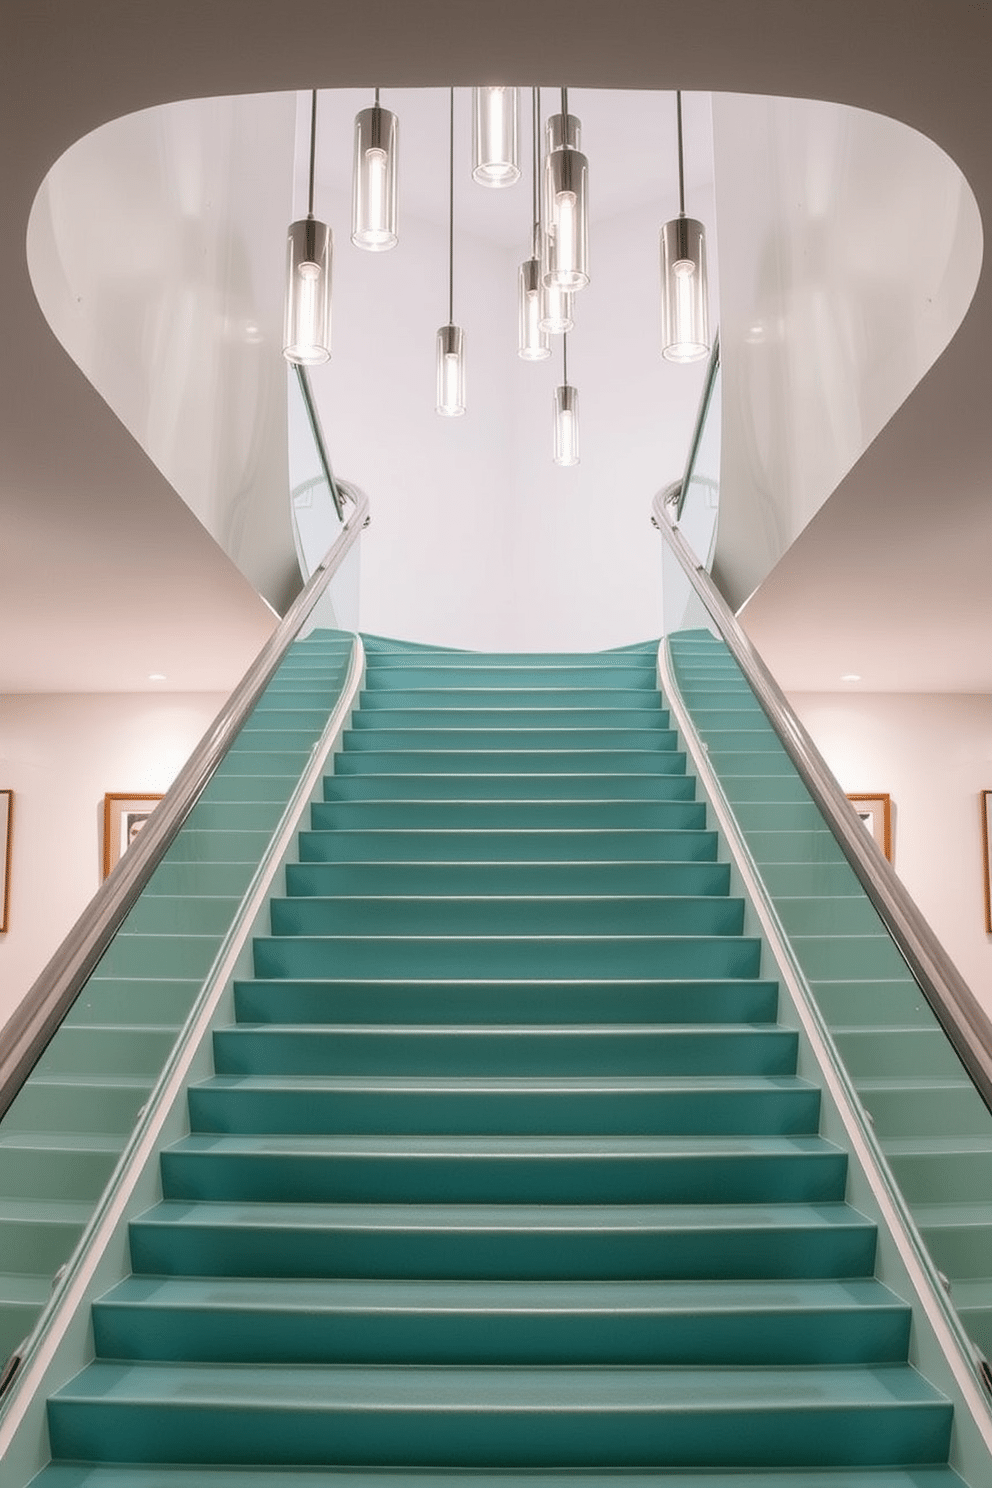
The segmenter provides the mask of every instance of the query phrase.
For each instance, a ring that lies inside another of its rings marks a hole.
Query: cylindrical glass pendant
[[[577,388],[564,383],[556,388],[554,398],[554,462],[564,467],[579,464],[578,393]]]
[[[572,329],[574,324],[572,298],[572,293],[557,286],[543,284],[542,314],[540,324],[542,330],[555,335],[566,333]]]
[[[352,243],[368,251],[377,252],[391,249],[397,243],[397,183],[398,121],[396,115],[378,105],[359,111],[356,117],[353,177],[353,214]]]
[[[331,353],[331,279],[332,235],[326,224],[309,216],[290,224],[287,243],[287,276],[285,306],[283,353],[287,360],[306,365],[316,365],[327,361]]]
[[[545,283],[575,292],[589,283],[588,260],[588,161],[582,153],[568,146],[550,153],[547,164],[548,180],[547,261],[545,272]]]
[[[452,324],[439,327],[437,335],[437,390],[436,413],[453,418],[465,413],[465,389],[464,334],[461,328]]]
[[[473,177],[480,185],[496,188],[512,185],[519,179],[517,128],[517,91],[515,87],[487,86],[473,88]]]
[[[550,357],[550,344],[547,331],[542,329],[543,289],[541,278],[541,266],[538,259],[533,258],[521,264],[518,281],[518,355],[525,360],[542,360]]]
[[[681,216],[662,226],[660,240],[661,268],[662,356],[674,362],[692,362],[709,354],[708,315],[704,227],[698,220]]]

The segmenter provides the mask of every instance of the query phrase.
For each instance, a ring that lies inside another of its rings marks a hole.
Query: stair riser
[[[324,1075],[443,1075],[452,1077],[658,1075],[789,1075],[795,1072],[797,1037],[786,1029],[671,1032],[646,1027],[628,1031],[588,1031],[565,1028],[532,1033],[524,1031],[397,1031],[232,1028],[219,1030],[213,1039],[217,1074]]]
[[[470,742],[463,740],[463,748],[435,749],[413,746],[406,751],[388,750],[374,740],[368,746],[338,755],[335,762],[335,778],[376,773],[408,774],[412,771],[425,775],[508,775],[544,773],[551,776],[611,773],[614,779],[630,774],[685,774],[685,755],[673,747],[669,749],[528,749],[524,743],[500,749],[473,749]]]
[[[400,935],[415,936],[428,926],[432,935],[576,935],[607,936],[666,935],[739,936],[743,930],[743,903],[739,900],[710,898],[692,899],[579,899],[498,900],[336,898],[306,897],[272,901],[270,926],[275,936],[363,935],[367,937]]]
[[[225,1411],[225,1432],[217,1433],[217,1412],[194,1402],[159,1407],[156,1402],[123,1406],[97,1399],[82,1407],[56,1398],[48,1408],[54,1454],[68,1459],[102,1458],[124,1462],[271,1463],[443,1467],[583,1467],[591,1463],[644,1468],[732,1466],[740,1461],[744,1439],[748,1456],[771,1465],[883,1465],[894,1461],[928,1463],[946,1459],[951,1413],[950,1405],[891,1406],[886,1409],[810,1407],[676,1411],[660,1409],[613,1411],[580,1408],[564,1412],[539,1409],[455,1412],[413,1407],[395,1411],[375,1404],[356,1409],[315,1402],[297,1410],[246,1399],[241,1409]]]
[[[502,728],[511,727],[550,729],[579,727],[608,728],[625,727],[670,729],[669,710],[658,707],[657,700],[646,696],[631,700],[623,707],[602,707],[585,701],[576,706],[535,706],[529,697],[517,706],[510,705],[487,707],[474,705],[444,709],[421,706],[399,707],[388,697],[374,692],[363,697],[362,708],[354,713],[349,726],[354,729],[420,727]]]
[[[728,863],[644,863],[554,864],[505,863],[473,866],[470,886],[473,893],[490,897],[595,895],[631,897],[649,895],[727,895],[731,876]],[[286,891],[293,897],[343,895],[464,895],[468,886],[464,867],[440,863],[388,864],[384,863],[288,864],[286,871]]]
[[[715,861],[717,853],[717,833],[708,831],[607,830],[577,831],[534,830],[506,831],[450,830],[446,831],[377,829],[368,831],[300,832],[300,857],[302,861],[488,862]]]
[[[368,667],[365,686],[368,691],[387,691],[394,693],[407,689],[431,691],[438,688],[475,690],[493,687],[502,692],[515,692],[523,690],[573,691],[579,689],[612,691],[622,682],[621,696],[632,690],[642,690],[657,696],[656,670],[650,663],[623,666],[620,676],[616,667],[593,663],[564,666],[509,664],[493,668],[478,664],[447,664],[441,673],[438,668],[407,663],[380,664]]]
[[[261,1309],[173,1307],[98,1303],[93,1310],[96,1353],[106,1358],[243,1363],[513,1365],[702,1365],[849,1364],[897,1362],[907,1355],[910,1313],[898,1307],[827,1312],[796,1307],[790,1311],[714,1311],[692,1315],[648,1309],[598,1313],[504,1310],[496,1297],[490,1310],[459,1311],[455,1303],[449,1309],[389,1311],[378,1307],[280,1311],[277,1305]]]
[[[505,690],[482,682],[479,686],[458,688],[441,685],[390,689],[371,687],[364,689],[360,699],[361,707],[372,713],[380,701],[385,710],[413,709],[442,714],[456,714],[480,708],[508,710],[594,708],[608,715],[614,711],[641,711],[654,714],[660,711],[657,692],[645,688],[631,690],[601,687],[561,686],[509,687]]]
[[[485,775],[337,775],[325,778],[323,795],[326,802],[415,800],[457,802],[482,801],[491,803],[522,800],[567,802],[578,801],[692,801],[695,797],[695,780],[679,773],[656,773],[618,777],[591,774]]]
[[[500,1023],[574,1026],[589,1022],[604,1024],[655,1023],[763,1023],[774,1020],[777,1007],[777,984],[756,979],[752,981],[670,982],[611,982],[583,981],[434,983],[369,981],[365,982],[254,981],[235,983],[237,1019],[246,1023],[363,1024],[448,1024],[471,1025]]]
[[[757,976],[760,968],[760,943],[741,937],[682,938],[674,936],[541,938],[536,936],[439,938],[393,936],[372,941],[358,937],[337,936],[257,938],[254,944],[255,975],[296,978],[355,977],[442,979],[469,979],[482,973],[491,978],[541,979],[581,977],[603,979],[611,975],[622,978],[731,977]]]
[[[163,1195],[169,1199],[225,1201],[384,1204],[462,1203],[563,1204],[690,1204],[712,1202],[717,1195],[723,1203],[816,1203],[843,1199],[846,1170],[846,1156],[829,1151],[817,1153],[680,1157],[576,1156],[564,1160],[518,1156],[454,1156],[326,1155],[246,1154],[170,1149],[162,1155]]]
[[[422,728],[403,728],[347,729],[342,737],[347,751],[485,751],[561,752],[625,750],[675,752],[678,747],[677,734],[672,730],[650,726],[606,728],[545,729],[508,726],[486,729],[443,725],[436,722]]]
[[[545,1228],[485,1228],[480,1217],[455,1229],[433,1223],[430,1209],[411,1210],[408,1224],[379,1224],[368,1218],[332,1223],[315,1211],[304,1225],[261,1223],[241,1214],[238,1225],[195,1222],[172,1223],[157,1219],[155,1210],[129,1227],[134,1270],[149,1275],[311,1277],[466,1279],[497,1277],[536,1281],[615,1279],[704,1279],[717,1274],[727,1279],[863,1277],[873,1272],[876,1238],[873,1226],[848,1212],[844,1224],[793,1224],[769,1211],[760,1225],[709,1226],[704,1216],[674,1224],[652,1224],[647,1210],[640,1224],[626,1226],[604,1214],[602,1224],[581,1229],[557,1226],[549,1209]]]
[[[318,803],[311,808],[311,826],[314,831],[362,828],[476,830],[496,829],[539,830],[578,830],[623,828],[697,830],[706,828],[706,805],[689,801],[586,801],[556,800],[407,801],[383,800]]]
[[[197,1087],[190,1091],[190,1124],[195,1132],[400,1134],[412,1131],[437,1134],[655,1134],[815,1134],[819,1115],[819,1095],[813,1091],[730,1092],[707,1090],[662,1096],[629,1092],[544,1096],[513,1091],[501,1097],[490,1093],[407,1094],[378,1089],[360,1093],[241,1091]]]

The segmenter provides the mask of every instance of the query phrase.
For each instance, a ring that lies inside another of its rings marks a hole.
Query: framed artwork
[[[984,874],[984,892],[986,931],[992,935],[992,852],[990,852],[990,839],[992,839],[992,791],[985,790],[980,793],[982,826]]]
[[[9,907],[12,846],[13,790],[0,790],[0,933],[7,932],[9,921]]]
[[[891,815],[891,796],[886,793],[871,794],[863,793],[848,793],[848,797],[862,822],[883,853],[887,860],[892,861]]]
[[[105,878],[119,860],[124,851],[140,832],[154,809],[156,803],[162,799],[162,794],[134,793],[106,793],[104,800],[103,856],[103,872]]]

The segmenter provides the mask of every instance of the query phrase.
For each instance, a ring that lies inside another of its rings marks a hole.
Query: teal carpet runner
[[[653,646],[591,656],[489,656],[369,643],[366,691],[271,912],[271,933],[256,940],[254,977],[236,986],[238,1022],[215,1035],[215,1077],[189,1090],[191,1134],[162,1155],[163,1201],[131,1224],[132,1275],[94,1306],[95,1362],[49,1401],[54,1463],[41,1477],[46,1488],[364,1488],[441,1481],[450,1488],[558,1484],[720,1488],[744,1481],[798,1488],[949,1488],[950,1405],[907,1364],[910,1310],[874,1278],[875,1229],[845,1203],[846,1155],[818,1136],[819,1091],[796,1075],[796,1036],[776,1022],[777,983],[744,912],[656,687]]]

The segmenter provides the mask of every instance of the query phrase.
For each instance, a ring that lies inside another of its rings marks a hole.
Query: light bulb
[[[517,161],[517,89],[513,87],[489,86],[473,89],[473,177],[478,184],[492,188],[500,188],[514,184],[521,177]]]
[[[290,224],[287,244],[287,278],[284,327],[283,354],[287,360],[304,365],[319,365],[330,358],[331,307],[330,288],[332,237],[327,225],[311,217]]]
[[[579,463],[578,393],[576,388],[566,384],[556,388],[554,399],[554,462],[561,466],[572,466]]]
[[[518,280],[518,354],[522,359],[530,361],[543,360],[550,356],[550,345],[547,331],[542,328],[543,292],[539,259],[533,258],[521,264]]]
[[[442,416],[456,417],[465,413],[464,336],[462,329],[452,324],[440,327],[437,334],[437,385],[436,412]]]
[[[397,184],[398,120],[391,112],[376,105],[357,114],[355,122],[355,146],[353,176],[352,242],[367,251],[378,252],[392,248],[397,243]]]

